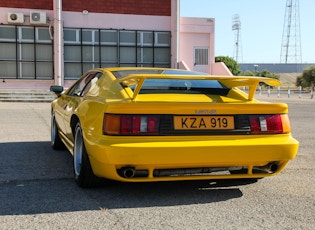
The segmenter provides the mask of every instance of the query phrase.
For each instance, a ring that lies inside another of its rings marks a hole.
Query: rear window
[[[197,72],[187,71],[183,70],[165,69],[131,69],[133,70],[128,70],[112,71],[112,73],[116,78],[120,78],[126,76],[130,74],[158,74],[177,75],[208,75],[207,73]]]
[[[216,80],[191,80],[169,79],[146,79],[141,89],[140,94],[162,93],[167,94],[181,93],[190,94],[210,94],[221,95],[223,96],[228,94],[229,89]]]
[[[139,93],[140,94],[201,94],[209,94],[220,95],[224,96],[228,94],[229,89],[216,80],[195,80],[173,79],[146,79]],[[146,74],[185,75],[208,75],[207,73],[195,72],[182,70],[166,69],[150,69],[138,70],[134,69],[130,70],[112,71],[113,75],[117,78],[121,78],[130,74]],[[129,87],[133,90],[135,89],[136,85],[132,85]]]
[[[189,71],[183,70],[179,70],[169,69],[171,70],[166,70],[162,73],[164,74],[179,75],[208,75],[207,73],[199,72]]]
[[[126,70],[116,71],[112,71],[112,73],[116,78],[120,78],[131,74],[162,74],[163,72],[163,70],[153,70],[147,69],[149,70]]]

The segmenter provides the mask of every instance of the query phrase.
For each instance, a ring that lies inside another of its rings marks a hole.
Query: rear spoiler
[[[141,89],[143,84],[146,79],[169,79],[192,80],[218,80],[224,85],[231,88],[236,87],[249,87],[248,98],[249,102],[253,100],[256,90],[260,82],[264,83],[271,86],[280,86],[281,82],[275,79],[271,78],[260,77],[244,76],[226,76],[204,75],[173,75],[151,74],[131,74],[118,79],[116,80],[124,86],[124,87],[128,87],[137,84],[133,92],[133,95],[129,95],[133,101],[135,100]]]

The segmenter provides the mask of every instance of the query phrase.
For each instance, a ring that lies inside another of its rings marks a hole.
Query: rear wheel
[[[58,132],[58,128],[56,122],[55,117],[53,114],[51,117],[51,145],[53,149],[58,150],[65,149],[65,146],[63,142],[62,142]]]
[[[74,149],[73,159],[74,167],[74,174],[76,183],[81,187],[92,187],[96,186],[101,185],[103,179],[96,176],[94,174],[91,167],[87,152],[85,148],[82,130],[80,123],[77,123],[75,130]]]

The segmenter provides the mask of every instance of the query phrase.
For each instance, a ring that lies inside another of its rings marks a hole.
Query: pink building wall
[[[181,17],[180,20],[180,27],[179,56],[181,61],[184,61],[190,70],[199,70],[201,69],[196,69],[194,57],[194,48],[208,48],[208,56],[209,58],[208,65],[202,67],[201,71],[211,73],[211,65],[214,61],[214,42],[215,24],[215,20],[212,18],[185,18]]]
[[[185,68],[191,70],[202,71],[214,75],[232,75],[228,68],[226,67],[224,63],[215,63],[215,18],[197,18],[181,17],[180,22],[179,59],[180,64],[178,68]],[[208,55],[209,59],[207,65],[199,66],[198,67],[195,65],[194,48],[208,48]]]

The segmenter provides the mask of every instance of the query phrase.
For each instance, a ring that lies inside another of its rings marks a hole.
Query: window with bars
[[[129,66],[160,67],[171,67],[171,52],[170,45],[171,35],[169,31],[150,31],[128,30],[102,29],[64,28],[64,53],[65,79],[76,79],[89,69],[100,67]],[[53,43],[50,36],[48,27],[15,26],[7,25],[0,25],[0,78],[42,79],[53,79]]]
[[[127,30],[103,29],[81,29],[65,28],[64,33],[65,43],[64,47],[65,63],[65,79],[76,79],[85,72],[90,69],[98,67],[134,66],[155,67],[170,67],[170,55],[170,32],[166,31],[149,31]]]
[[[209,51],[209,49],[207,48],[195,48],[195,52],[194,59],[195,60],[194,64],[198,66],[199,65],[209,65],[208,57]]]
[[[44,27],[14,26],[0,25],[0,78],[36,79],[53,79],[53,48],[52,41],[49,34],[48,28]]]

